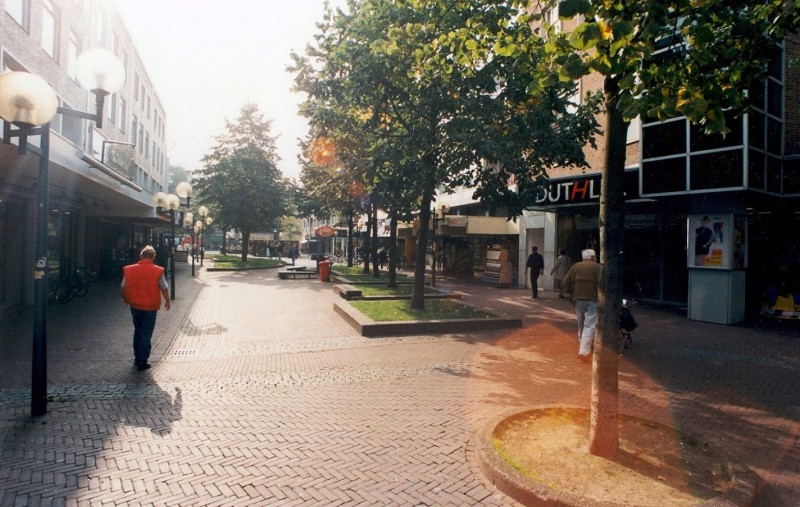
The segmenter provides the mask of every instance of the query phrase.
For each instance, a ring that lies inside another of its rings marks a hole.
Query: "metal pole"
[[[50,126],[49,122],[41,127],[39,169],[37,188],[36,233],[34,277],[34,299],[32,369],[31,416],[36,417],[45,415],[47,411],[47,354],[46,350],[47,336],[46,326],[47,308],[47,288],[49,271],[48,260],[47,232],[49,213],[49,168]]]
[[[192,241],[190,253],[192,258],[192,265],[191,269],[192,277],[196,276],[195,275],[195,254],[196,250],[195,235],[195,231],[194,224],[192,224]]]
[[[175,298],[175,241],[175,210],[171,209],[170,210],[171,228],[170,251],[170,272],[171,294],[171,299],[174,300]]]
[[[202,255],[201,246],[203,244],[204,240],[205,221],[205,217],[204,216],[202,224],[201,229],[200,239],[198,247],[198,254],[200,255],[201,261],[200,265],[203,266],[204,255]]]

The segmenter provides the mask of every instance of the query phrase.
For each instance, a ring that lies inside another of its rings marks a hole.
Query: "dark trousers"
[[[532,290],[532,297],[538,297],[538,279],[540,275],[540,270],[536,269],[531,269],[530,274],[530,278]]]
[[[133,340],[134,360],[137,366],[147,363],[151,350],[151,340],[156,321],[157,310],[142,310],[131,308],[131,312],[134,326]]]

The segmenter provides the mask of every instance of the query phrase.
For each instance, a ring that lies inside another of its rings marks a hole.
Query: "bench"
[[[348,284],[337,284],[333,286],[333,290],[339,294],[343,299],[349,300],[363,296],[362,295],[362,290]]]
[[[319,275],[315,271],[307,270],[289,270],[285,271],[280,271],[278,274],[280,279],[284,280],[289,279],[295,279],[299,278],[303,279],[310,279],[315,278]]]

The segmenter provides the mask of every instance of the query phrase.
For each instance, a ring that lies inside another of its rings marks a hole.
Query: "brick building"
[[[75,62],[78,55],[89,48],[104,48],[115,54],[125,69],[126,79],[122,89],[106,98],[101,130],[91,121],[59,114],[51,121],[48,241],[48,260],[51,285],[80,268],[93,271],[105,278],[115,278],[129,251],[149,242],[152,226],[164,222],[156,214],[151,201],[153,192],[164,190],[168,183],[168,165],[166,134],[166,114],[124,23],[111,0],[0,0],[0,68],[4,71],[26,71],[43,77],[56,92],[61,107],[94,112],[94,95],[77,83]],[[5,139],[0,146],[0,306],[31,303],[33,288],[37,174],[39,138],[32,135],[28,154],[19,155],[16,139]]]

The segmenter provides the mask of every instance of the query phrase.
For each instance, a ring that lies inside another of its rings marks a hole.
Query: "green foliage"
[[[595,71],[619,83],[619,109],[627,121],[640,115],[661,119],[685,115],[690,121],[703,125],[707,133],[727,133],[723,111],[729,107],[742,112],[748,107],[746,92],[752,82],[765,76],[767,64],[784,35],[797,30],[800,9],[796,3],[780,0],[756,3],[740,0],[686,0],[625,2],[608,0],[564,0],[546,2],[552,8],[557,2],[560,18],[578,23],[571,32],[548,31],[550,60],[563,78],[571,80]]]
[[[349,303],[374,321],[412,321],[458,319],[477,319],[494,318],[495,315],[480,309],[475,308],[453,300],[439,299],[428,299],[424,309],[414,309],[408,300],[370,301],[362,300]]]
[[[251,232],[259,230],[271,230],[279,225],[281,217],[287,213],[288,208],[289,186],[277,166],[278,159],[275,141],[270,132],[271,122],[265,120],[255,104],[246,104],[235,122],[226,121],[226,133],[217,137],[215,147],[203,159],[204,167],[198,174],[197,192],[199,200],[211,209],[216,224],[237,228],[243,234],[243,258],[246,259],[247,243]]]

